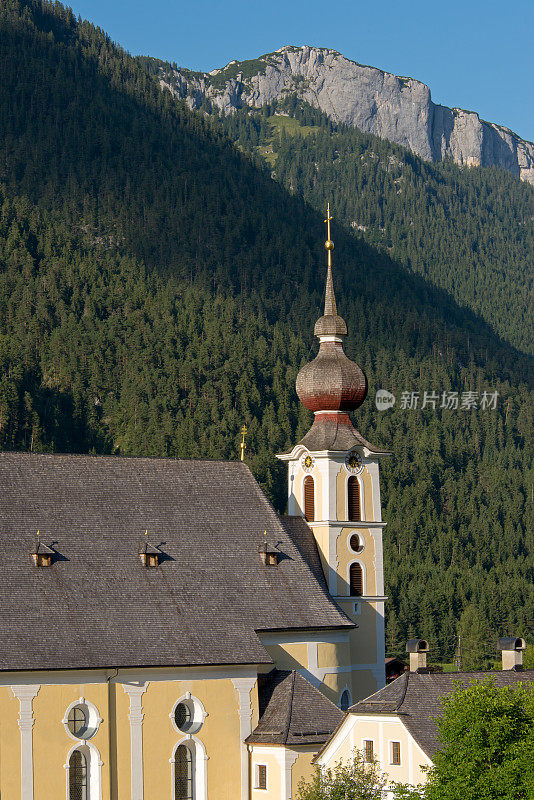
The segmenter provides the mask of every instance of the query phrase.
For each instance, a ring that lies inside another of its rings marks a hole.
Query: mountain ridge
[[[395,75],[379,68],[360,64],[329,48],[287,45],[273,52],[248,61],[232,61],[224,67],[204,73],[177,67],[170,72],[165,66],[160,66],[160,85],[187,102],[192,109],[199,109],[207,102],[227,115],[245,107],[258,108],[278,101],[290,91],[325,113],[334,121],[347,124],[404,146],[425,160],[436,162],[447,159],[464,166],[498,166],[534,185],[534,143],[523,139],[509,128],[481,119],[477,112],[433,103],[429,86],[417,79]]]

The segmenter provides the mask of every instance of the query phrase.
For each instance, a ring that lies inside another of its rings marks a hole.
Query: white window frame
[[[175,795],[175,756],[177,748],[181,745],[185,745],[188,748],[192,755],[193,800],[207,800],[207,762],[208,758],[205,747],[201,740],[189,733],[176,743],[173,748],[171,757],[169,760],[171,767],[171,776],[172,798],[176,800]]]
[[[350,523],[348,507],[348,484],[349,478],[354,477],[358,479],[360,498],[360,522],[366,521],[365,506],[365,499],[364,486],[362,477],[362,473],[356,474],[350,473],[346,470],[347,474],[345,482],[345,520]],[[351,522],[359,522],[355,520]]]
[[[254,782],[253,789],[257,791],[269,791],[269,773],[268,764],[263,762],[254,763]],[[259,783],[259,767],[261,766],[265,767],[266,773],[266,788],[260,788]]]
[[[174,731],[182,736],[197,733],[203,725],[205,720],[208,715],[202,702],[190,692],[187,692],[175,701],[169,716]],[[176,725],[175,716],[176,708],[181,703],[186,704],[192,712],[192,720],[190,726],[187,730],[182,730]]]
[[[315,466],[313,471],[308,473],[303,472],[302,479],[300,485],[300,493],[301,509],[302,515],[305,519],[305,504],[304,483],[307,477],[311,477],[313,480],[314,511],[314,520],[311,521],[312,523],[316,521],[318,509],[317,502],[317,476],[313,473],[315,473]],[[322,509],[321,514],[319,519],[322,519]]]
[[[366,543],[365,538],[360,530],[351,530],[347,537],[347,547],[348,551],[352,554],[359,555],[364,551]],[[353,535],[357,535],[361,543],[361,547],[357,550],[353,549],[350,543],[350,541]]]
[[[62,722],[69,738],[78,743],[86,742],[95,736],[98,730],[102,719],[95,705],[83,697],[81,697],[69,705],[65,712]],[[70,711],[77,706],[85,706],[88,712],[88,735],[84,736],[78,737],[71,732],[68,725],[68,719]]]
[[[356,597],[350,594],[350,569],[352,565],[356,563],[360,565],[362,570],[362,593],[361,597],[366,597],[366,568],[364,563],[360,559],[356,558],[348,562],[347,569],[346,578],[348,593],[348,597]]]
[[[70,759],[74,751],[79,750],[86,757],[88,776],[88,800],[102,800],[102,788],[101,769],[103,764],[98,750],[92,742],[87,740],[76,740],[76,744],[71,747],[67,754],[66,763],[63,765],[66,773],[66,799],[70,800],[70,788],[69,784],[70,770]]]
[[[402,766],[402,753],[401,742],[398,740],[388,740],[389,764],[391,766]],[[393,761],[393,745],[394,743],[399,745],[399,762],[397,763]]]
[[[374,739],[362,738],[361,743],[361,748],[363,756],[365,763],[372,763],[367,760],[366,742],[371,742],[373,746],[373,761],[377,760],[376,752],[375,743]]]

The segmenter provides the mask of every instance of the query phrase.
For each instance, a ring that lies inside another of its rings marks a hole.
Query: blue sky
[[[384,0],[380,2],[335,0],[272,0],[265,2],[238,0],[149,0],[66,0],[74,12],[102,27],[116,41],[132,53],[152,55],[194,69],[207,71],[235,59],[242,60],[273,51],[286,44],[306,44],[330,47],[357,61],[421,80],[429,85],[435,102],[477,111],[484,119],[508,126],[524,138],[534,141],[534,47],[531,40],[534,23],[534,0],[517,0],[513,3],[476,0],[450,0],[440,3],[429,0]]]

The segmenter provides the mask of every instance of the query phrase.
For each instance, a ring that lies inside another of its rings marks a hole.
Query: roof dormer
[[[266,532],[264,532],[264,536],[258,548],[258,551],[263,564],[267,566],[277,566],[280,554],[279,550],[268,542]]]
[[[52,563],[52,559],[55,553],[55,551],[43,543],[40,539],[39,531],[37,531],[37,535],[35,545],[33,550],[31,556],[36,567],[50,567]]]
[[[159,547],[157,547],[151,544],[148,539],[148,531],[145,531],[145,535],[140,543],[139,552],[139,556],[142,564],[147,568],[153,568],[159,566],[162,557],[162,553]]]

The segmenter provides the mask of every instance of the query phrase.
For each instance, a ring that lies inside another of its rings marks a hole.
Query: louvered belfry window
[[[353,563],[350,567],[350,596],[362,596],[363,592],[363,574],[361,565],[357,563]]]
[[[348,519],[351,521],[361,521],[360,498],[360,489],[358,480],[355,476],[351,476],[348,480],[347,486],[348,496]]]
[[[314,487],[314,480],[311,476],[307,476],[304,481],[304,516],[308,522],[314,521],[315,517]]]
[[[87,800],[88,796],[87,791],[87,762],[84,754],[76,749],[71,755],[69,761],[69,800]]]

